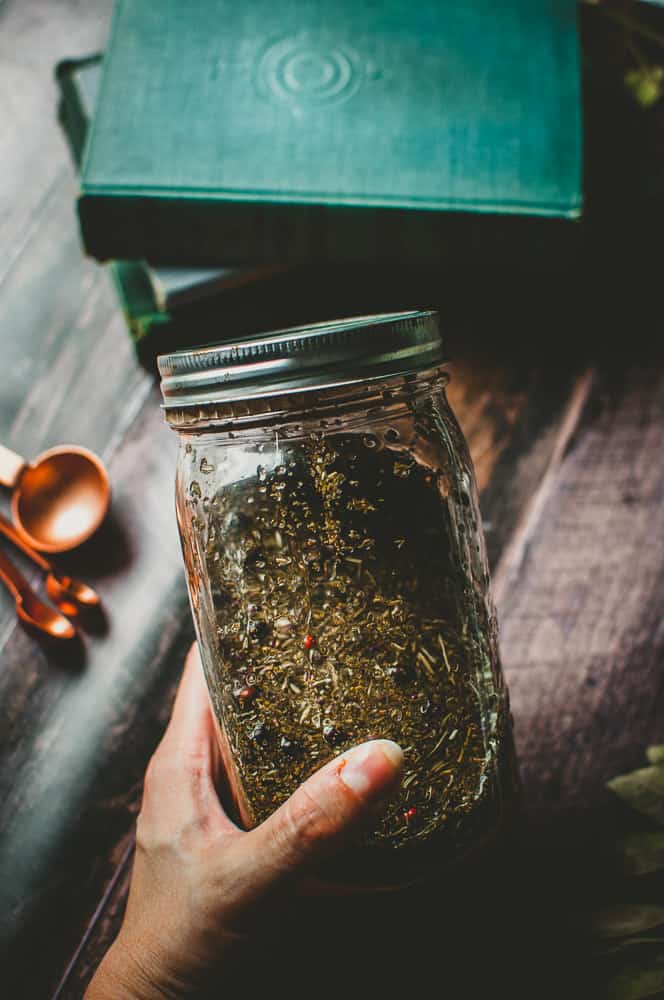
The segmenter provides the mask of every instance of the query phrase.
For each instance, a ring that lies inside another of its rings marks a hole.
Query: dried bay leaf
[[[603,995],[606,1000],[644,1000],[657,997],[664,991],[664,953],[660,953],[647,960],[629,964],[611,978]]]
[[[658,928],[647,933],[624,938],[614,939],[603,941],[594,954],[599,958],[609,958],[617,956],[623,956],[629,951],[632,955],[637,948],[642,958],[645,949],[657,955],[664,951],[664,928]]]
[[[624,870],[627,875],[641,876],[664,870],[664,832],[654,832],[634,834],[625,837],[619,845],[623,860]]]
[[[664,927],[664,905],[649,903],[626,903],[605,907],[595,912],[592,917],[592,928],[595,934],[602,938],[621,938],[642,933],[656,927]]]
[[[664,906],[656,903],[625,903],[603,908],[593,915],[591,923],[597,942],[594,949],[597,960],[612,969],[609,979],[602,977],[605,985],[601,995],[606,1000],[664,1000]],[[647,747],[646,755],[650,766],[617,777],[607,783],[607,787],[634,810],[664,826],[664,744]],[[628,835],[615,845],[622,855],[625,874],[640,876],[664,870],[664,832],[655,831]]]
[[[606,785],[610,790],[635,810],[653,820],[659,824],[664,826],[664,766],[653,765],[627,774],[618,776],[610,780]]]

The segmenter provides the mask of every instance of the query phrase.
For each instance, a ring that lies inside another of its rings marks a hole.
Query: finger
[[[182,675],[167,728],[163,740],[171,742],[185,748],[191,749],[203,744],[214,745],[214,725],[211,708],[197,642],[193,643],[187,654]]]
[[[163,738],[151,760],[146,773],[142,811],[144,820],[160,816],[160,827],[169,822],[173,827],[196,823],[225,823],[235,829],[224,813],[216,789],[219,776],[220,762],[213,717],[197,644],[193,643],[188,653],[169,723]]]
[[[238,847],[241,852],[240,866],[246,867],[248,883],[258,892],[268,889],[284,876],[297,873],[312,862],[337,848],[398,782],[403,768],[403,753],[397,744],[389,740],[375,740],[357,746],[327,764],[312,776],[265,822],[245,835]]]

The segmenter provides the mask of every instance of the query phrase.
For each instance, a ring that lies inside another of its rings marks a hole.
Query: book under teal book
[[[83,168],[79,212],[86,251],[100,259],[141,257],[157,263],[247,265],[361,259],[429,259],[467,240],[478,247],[497,232],[529,243],[544,221],[553,227],[578,216],[581,208],[581,124],[578,44],[575,0],[439,0],[326,3],[322,0],[246,0],[200,0],[186,4],[178,0],[118,0],[97,110]]]

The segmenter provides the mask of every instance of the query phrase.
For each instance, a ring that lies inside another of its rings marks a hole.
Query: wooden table
[[[17,626],[10,598],[0,591],[0,934],[7,949],[4,982],[14,984],[7,997],[77,997],[118,927],[131,865],[132,833],[145,765],[160,736],[192,631],[173,512],[174,437],[163,424],[154,377],[137,366],[107,274],[81,254],[74,210],[76,179],[55,118],[54,63],[61,57],[94,51],[104,44],[111,4],[106,0],[6,0],[0,6],[0,309],[1,338],[0,440],[29,456],[55,443],[74,441],[99,451],[111,469],[113,510],[101,537],[66,564],[98,587],[106,610],[106,627],[57,658]],[[541,886],[529,915],[542,932],[511,940],[521,956],[537,938],[554,971],[566,962],[557,933],[548,940],[542,928],[560,928],[559,916],[586,904],[588,888],[569,859],[591,843],[611,810],[605,779],[640,764],[645,745],[664,738],[664,627],[664,361],[637,334],[652,323],[646,277],[630,279],[618,268],[584,282],[584,304],[560,281],[543,282],[527,305],[518,277],[494,308],[501,321],[491,330],[456,329],[450,396],[475,458],[502,629],[502,655],[512,698],[528,820],[529,870]],[[527,337],[509,338],[510,295],[533,313]],[[539,982],[522,995],[543,996]],[[622,340],[617,353],[608,346],[616,335]]]

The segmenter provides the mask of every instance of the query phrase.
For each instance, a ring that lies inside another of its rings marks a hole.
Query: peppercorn
[[[339,745],[345,738],[345,733],[335,726],[327,724],[322,728],[323,736],[327,743],[333,746]]]
[[[247,705],[253,701],[259,693],[259,689],[257,685],[248,685],[237,692],[236,697],[239,702],[243,705]]]
[[[301,747],[297,741],[293,740],[286,736],[282,736],[280,740],[279,747],[286,757],[292,759],[298,756],[301,751]]]
[[[390,666],[386,668],[386,675],[399,687],[403,687],[412,679],[411,672],[406,668],[402,666]]]
[[[270,630],[269,624],[261,619],[248,621],[247,632],[250,638],[260,641],[266,639]]]
[[[264,745],[268,742],[269,732],[267,725],[260,719],[254,726],[249,734],[249,738],[251,742],[257,745]]]

